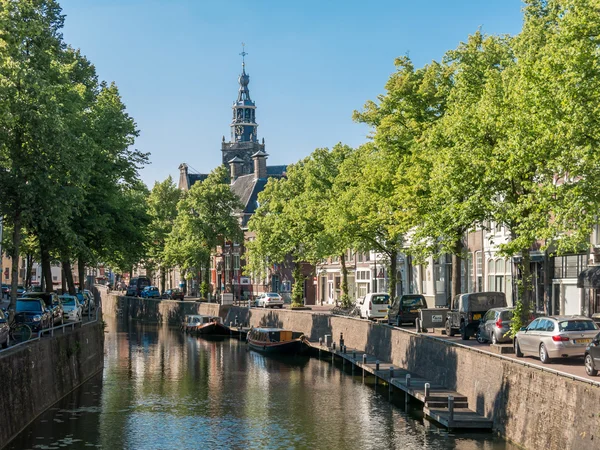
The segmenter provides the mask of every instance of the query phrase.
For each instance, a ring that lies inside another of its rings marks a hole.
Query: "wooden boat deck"
[[[423,410],[426,417],[449,429],[469,429],[492,430],[493,421],[468,408],[468,398],[460,393],[430,382],[426,379],[390,363],[380,361],[377,368],[378,359],[374,355],[365,354],[363,350],[346,348],[345,352],[312,342],[305,341],[312,348],[332,355],[332,358],[338,357],[353,364],[357,367],[411,396],[424,404]],[[450,396],[453,400],[453,411],[451,415],[448,405]],[[425,395],[425,383],[430,383],[428,396]],[[362,360],[364,354],[367,358]],[[393,372],[389,371],[393,366]]]

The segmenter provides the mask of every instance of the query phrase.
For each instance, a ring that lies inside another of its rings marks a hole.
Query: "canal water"
[[[388,400],[386,388],[379,390],[326,361],[313,358],[274,359],[248,350],[244,343],[234,339],[206,340],[181,334],[176,328],[138,324],[109,322],[106,335],[104,371],[45,412],[8,445],[8,449],[200,449],[421,449],[498,450],[515,448],[491,434],[448,433]]]

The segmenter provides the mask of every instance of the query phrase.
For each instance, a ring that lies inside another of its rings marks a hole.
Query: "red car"
[[[179,289],[169,289],[164,292],[163,297],[164,298],[176,300],[184,300],[184,292]]]

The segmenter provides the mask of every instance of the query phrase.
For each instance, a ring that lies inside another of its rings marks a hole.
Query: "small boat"
[[[254,350],[265,353],[290,354],[302,353],[304,342],[304,334],[299,332],[277,328],[252,328],[248,334],[247,341],[250,347]]]
[[[182,325],[183,331],[191,334],[200,335],[207,335],[228,336],[231,334],[230,329],[223,324],[222,318],[218,316],[200,315],[186,315]]]

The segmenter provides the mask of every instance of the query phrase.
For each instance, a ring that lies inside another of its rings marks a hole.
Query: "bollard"
[[[418,333],[422,332],[421,331],[421,322],[419,318],[418,317],[415,321],[416,331]]]
[[[323,338],[321,337],[319,337],[319,346],[322,346],[323,342]]]
[[[340,339],[339,344],[340,342],[340,346],[341,348],[344,344],[344,342],[343,333],[340,333]]]
[[[424,391],[425,401],[426,402],[430,394],[430,383],[425,383],[424,387]]]
[[[363,359],[362,357],[363,363],[363,365],[366,365],[367,359],[367,355],[365,354],[363,354]],[[363,367],[362,371],[362,375],[363,383],[364,385],[365,377],[365,371]]]
[[[375,370],[376,372],[379,371],[379,367],[380,365],[379,360],[376,360],[375,366]]]
[[[391,382],[394,376],[394,367],[392,366],[391,365],[389,369],[389,373],[390,385],[391,383]]]
[[[406,386],[409,387],[410,387],[411,376],[412,375],[408,374],[406,376]]]
[[[448,401],[449,421],[449,426],[450,426],[453,420],[454,412],[454,397],[449,395],[448,397]]]
[[[352,356],[353,360],[356,360],[356,352],[354,349],[352,352]]]
[[[334,342],[332,342],[332,349],[334,353],[336,349],[336,343]]]

